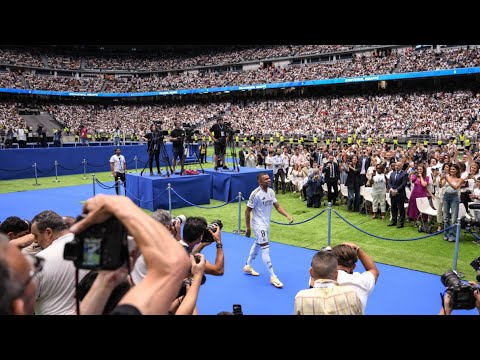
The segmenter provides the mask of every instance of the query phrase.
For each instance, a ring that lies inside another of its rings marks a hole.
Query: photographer
[[[185,252],[164,226],[147,215],[128,198],[104,195],[98,195],[85,202],[83,212],[88,216],[75,224],[69,229],[77,235],[94,224],[101,224],[114,215],[125,227],[129,234],[133,236],[137,245],[144,256],[146,264],[149,270],[143,279],[136,286],[132,287],[120,301],[120,305],[116,307],[112,314],[167,314],[171,304],[175,298],[182,283],[191,268],[191,264]]]
[[[228,168],[224,162],[224,158],[226,151],[227,138],[226,127],[223,123],[223,118],[219,117],[216,124],[215,124],[209,129],[207,129],[207,133],[213,138],[214,144],[214,169],[218,171],[219,164],[223,164],[223,169],[228,170]]]
[[[439,315],[451,315],[453,310],[452,303],[451,304],[452,299],[451,292],[447,290],[443,297],[443,301],[441,311],[440,309]],[[473,291],[473,295],[476,300],[475,303],[475,307],[479,313],[480,315],[480,291],[477,287],[477,289]],[[473,286],[478,286],[476,283],[472,282],[468,283]]]
[[[150,132],[145,135],[144,139],[148,141],[147,149],[149,156],[148,162],[151,176],[153,175],[152,164],[153,166],[153,160],[155,157],[155,162],[157,169],[157,174],[161,176],[160,167],[160,163],[159,158],[161,142],[163,142],[163,137],[161,131],[158,129],[157,124],[152,124],[150,127]]]
[[[180,158],[181,170],[180,174],[182,175],[184,171],[185,152],[184,149],[185,131],[181,128],[181,124],[178,120],[174,122],[175,127],[173,131],[171,132],[170,137],[170,141],[172,142],[173,152],[173,164],[172,162],[173,170],[174,174],[176,169],[176,164],[177,158]]]

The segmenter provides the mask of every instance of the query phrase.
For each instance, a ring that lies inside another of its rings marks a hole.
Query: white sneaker
[[[245,265],[243,269],[244,272],[253,276],[259,276],[259,273],[254,270],[250,265]]]
[[[271,276],[270,281],[270,283],[276,287],[277,288],[281,288],[283,287],[283,283],[280,282],[278,278],[274,275],[275,276]]]

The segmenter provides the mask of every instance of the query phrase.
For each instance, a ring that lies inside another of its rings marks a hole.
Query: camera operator
[[[115,153],[110,159],[110,166],[112,175],[115,179],[115,186],[116,194],[119,195],[119,178],[123,183],[124,187],[126,187],[126,179],[125,175],[126,171],[126,161],[123,155],[121,155],[121,148],[115,148]]]
[[[143,279],[128,291],[126,295],[122,298],[112,314],[167,314],[171,304],[176,297],[183,281],[191,268],[191,264],[185,252],[164,226],[147,215],[128,198],[104,195],[98,195],[85,202],[83,212],[87,214],[86,218],[74,224],[70,230],[77,235],[92,225],[102,223],[114,215],[125,227],[128,232],[134,239],[141,252],[144,256],[146,265],[149,270]]]
[[[181,170],[180,174],[182,175],[184,171],[185,151],[184,152],[185,131],[182,129],[180,121],[175,121],[174,123],[175,127],[172,131],[170,135],[170,141],[172,142],[173,152],[173,162],[172,164],[173,170],[174,173],[176,169],[176,164],[177,158],[180,158]]]
[[[151,176],[153,175],[152,164],[153,166],[153,160],[155,157],[155,161],[157,169],[157,174],[161,176],[160,169],[160,163],[159,158],[161,142],[163,142],[163,137],[161,132],[158,128],[157,124],[153,123],[150,127],[150,132],[145,135],[144,139],[148,141],[147,149],[149,156],[148,162]]]
[[[216,124],[215,124],[209,129],[207,129],[207,133],[213,138],[214,144],[214,169],[218,171],[219,163],[223,164],[223,169],[229,170],[228,169],[224,162],[224,158],[226,151],[227,138],[226,127],[223,122],[223,118],[219,117]]]

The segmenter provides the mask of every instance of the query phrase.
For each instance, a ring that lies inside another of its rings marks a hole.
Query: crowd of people
[[[222,87],[269,83],[288,82],[397,73],[480,66],[480,56],[477,47],[464,47],[449,49],[434,49],[415,51],[410,46],[401,50],[394,50],[387,53],[371,51],[364,53],[355,53],[352,58],[327,62],[309,62],[300,64],[264,65],[247,70],[240,69],[228,71],[224,70],[218,71],[205,68],[198,71],[180,71],[165,73],[138,73],[126,74],[109,75],[101,74],[81,73],[75,77],[56,75],[40,75],[26,70],[21,73],[12,74],[8,72],[0,77],[3,87],[14,88],[44,90],[76,92],[108,92],[123,93]],[[176,69],[183,69],[184,64],[178,64]],[[230,57],[235,58],[235,53],[229,53]],[[124,63],[119,59],[118,64]]]
[[[62,103],[37,104],[38,110],[49,114],[69,131],[62,135],[73,135],[83,123],[94,140],[99,133],[103,138],[109,139],[117,127],[127,139],[137,139],[146,133],[153,119],[162,120],[162,129],[173,129],[175,120],[192,125],[198,129],[202,135],[207,135],[206,129],[215,117],[221,114],[226,122],[234,124],[235,129],[240,131],[240,142],[246,136],[249,142],[252,135],[256,138],[267,138],[272,134],[279,134],[285,137],[287,142],[292,135],[296,139],[301,136],[308,137],[316,136],[320,139],[342,137],[342,142],[355,133],[364,144],[370,138],[385,137],[390,143],[396,137],[427,136],[433,141],[440,139],[445,141],[462,133],[473,142],[477,140],[480,97],[475,91],[457,90],[449,92],[407,92],[315,97],[280,97],[273,99],[232,100],[225,102],[174,104],[127,105],[103,105]],[[4,141],[6,136],[2,136],[2,128],[5,133],[11,128],[13,138],[25,124],[18,112],[18,105],[6,102],[0,104],[0,142]]]

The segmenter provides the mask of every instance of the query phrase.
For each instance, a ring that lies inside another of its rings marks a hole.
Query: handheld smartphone
[[[233,307],[233,314],[236,315],[243,315],[242,308],[240,304],[234,304]]]

